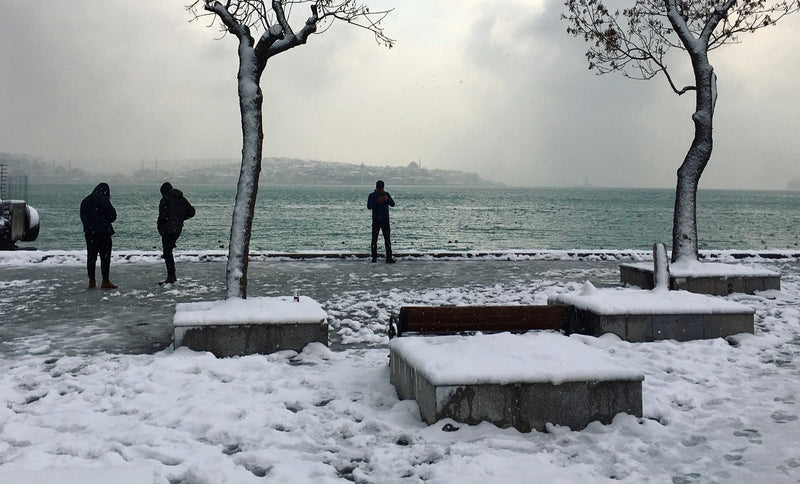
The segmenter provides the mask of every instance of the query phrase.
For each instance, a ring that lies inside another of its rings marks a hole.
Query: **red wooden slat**
[[[443,333],[469,331],[519,331],[551,329],[556,331],[562,328],[565,312],[565,306],[528,305],[524,306],[407,306],[401,308],[399,318],[400,332]]]

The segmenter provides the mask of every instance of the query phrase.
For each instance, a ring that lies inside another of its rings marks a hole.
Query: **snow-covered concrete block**
[[[533,331],[522,335],[508,333],[453,336],[401,337],[390,341],[390,379],[401,399],[414,399],[418,403],[421,417],[429,425],[446,418],[473,425],[485,420],[500,427],[513,427],[521,431],[544,430],[547,423],[566,426],[579,431],[594,420],[609,424],[615,415],[622,412],[642,417],[642,372],[616,364],[608,355],[577,339],[549,331]]]
[[[675,290],[683,290],[701,294],[716,295],[727,295],[733,293],[753,294],[758,291],[773,290],[780,290],[781,273],[738,264],[710,263],[701,263],[697,262],[685,265],[679,263],[670,265],[669,288]],[[653,289],[653,265],[646,263],[620,264],[620,283],[645,289]]]
[[[209,351],[220,357],[258,353],[267,354],[283,350],[301,351],[309,342],[328,344],[328,333],[327,314],[317,302],[307,296],[301,296],[296,299],[292,297],[266,297],[177,304],[173,322],[175,347],[185,346],[198,351]]]
[[[669,339],[679,341],[724,337],[736,334],[754,332],[754,310],[744,305],[719,298],[685,291],[647,290],[624,288],[596,289],[588,281],[581,292],[557,295],[550,298],[547,303],[569,306],[567,321],[567,332],[599,336],[606,333],[614,333],[622,339],[632,342],[646,342]]]

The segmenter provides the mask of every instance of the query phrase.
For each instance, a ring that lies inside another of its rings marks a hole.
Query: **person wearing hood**
[[[387,263],[395,263],[392,253],[392,248],[390,238],[390,230],[389,207],[395,207],[395,202],[389,193],[384,190],[385,185],[382,180],[378,180],[374,191],[368,195],[367,208],[372,211],[371,258],[372,262],[376,262],[378,257],[377,248],[378,234],[382,232],[384,240]]]
[[[90,289],[96,287],[96,262],[99,254],[101,265],[101,274],[102,278],[101,289],[113,289],[119,287],[110,281],[110,265],[112,246],[112,235],[115,233],[112,224],[117,218],[116,212],[110,201],[110,189],[108,183],[100,183],[94,188],[93,192],[83,199],[80,205],[80,216],[83,227],[87,248],[87,269]]]
[[[184,221],[195,216],[195,208],[190,204],[181,191],[175,188],[168,182],[164,182],[160,189],[162,196],[159,205],[159,213],[157,221],[157,228],[162,240],[162,251],[167,270],[167,279],[162,283],[175,283],[177,279],[173,253],[176,243],[182,232]]]

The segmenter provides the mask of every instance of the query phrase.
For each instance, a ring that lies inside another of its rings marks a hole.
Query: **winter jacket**
[[[157,227],[160,235],[171,234],[181,234],[184,221],[189,219],[195,216],[195,209],[188,201],[180,190],[171,187],[171,186],[162,188],[162,197],[159,206],[159,213],[157,221]]]
[[[108,184],[104,183],[100,183],[95,188],[92,193],[83,199],[80,205],[80,216],[83,228],[85,234],[104,234],[111,235],[115,234],[112,223],[116,220],[117,216],[116,212],[110,201],[110,189]]]
[[[394,207],[395,203],[391,196],[388,192],[379,193],[375,191],[369,194],[367,204],[368,209],[372,210],[372,217],[373,221],[385,221],[389,220],[389,206]],[[378,199],[385,195],[388,200],[382,203],[378,203]]]

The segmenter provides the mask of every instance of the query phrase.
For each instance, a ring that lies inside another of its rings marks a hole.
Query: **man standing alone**
[[[88,288],[96,288],[96,282],[95,278],[96,262],[99,254],[101,265],[101,274],[102,278],[101,289],[113,289],[119,287],[110,281],[110,263],[112,248],[112,235],[115,233],[112,224],[117,218],[116,212],[110,201],[110,189],[108,184],[100,183],[95,188],[92,193],[83,199],[80,205],[80,216],[84,231],[87,248],[87,269],[89,281]]]
[[[371,250],[372,262],[377,262],[377,243],[379,231],[383,233],[385,245],[387,264],[396,262],[392,255],[390,236],[389,207],[394,207],[395,203],[390,194],[384,190],[384,182],[378,179],[375,191],[369,194],[367,204],[367,208],[372,210],[372,227]]]
[[[158,231],[162,238],[162,249],[167,271],[167,279],[161,283],[176,283],[176,271],[173,253],[177,240],[181,234],[184,221],[195,216],[195,210],[180,190],[176,189],[168,182],[164,182],[160,189],[162,196],[159,205],[159,213],[157,221]]]

